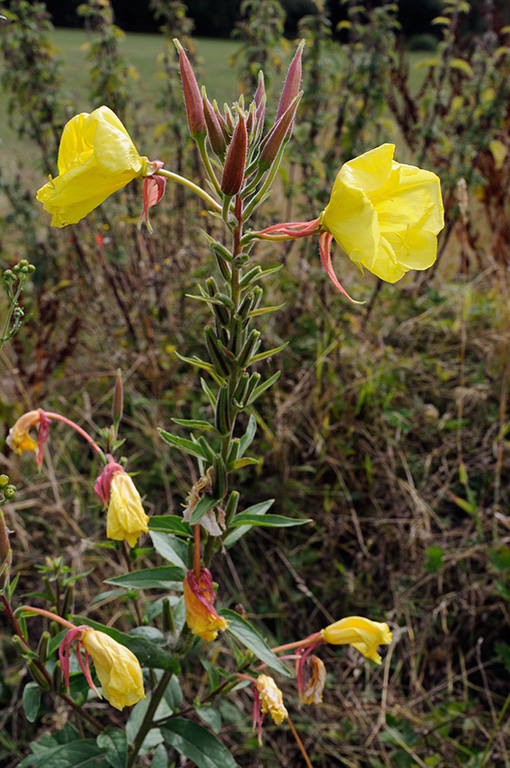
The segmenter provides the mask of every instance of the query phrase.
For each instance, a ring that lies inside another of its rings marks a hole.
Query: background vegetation
[[[240,603],[274,645],[301,637],[344,615],[359,614],[391,623],[395,640],[380,668],[370,667],[354,651],[330,652],[326,662],[332,678],[323,706],[292,711],[302,738],[316,766],[508,768],[510,647],[504,637],[510,592],[510,454],[508,408],[510,365],[508,196],[510,173],[509,30],[501,26],[503,8],[488,0],[476,8],[479,34],[472,34],[468,3],[450,3],[427,34],[427,52],[409,53],[401,44],[394,5],[344,6],[343,45],[333,41],[331,19],[321,6],[301,20],[298,35],[306,37],[302,104],[292,146],[261,226],[292,217],[310,219],[321,211],[341,162],[383,141],[395,141],[398,159],[435,170],[442,179],[447,219],[436,268],[390,286],[361,275],[337,254],[336,265],[350,294],[367,300],[362,308],[346,304],[326,281],[313,243],[259,247],[260,264],[281,266],[268,303],[285,305],[266,329],[275,346],[289,341],[286,351],[262,365],[283,375],[254,413],[260,427],[258,449],[263,458],[254,473],[239,474],[239,490],[251,504],[274,495],[274,512],[314,518],[314,523],[280,535],[250,533],[234,558],[227,553],[217,575],[225,605]],[[61,126],[74,114],[106,103],[122,116],[140,151],[194,178],[202,171],[187,135],[171,37],[184,39],[212,99],[232,101],[239,83],[251,83],[262,65],[274,96],[294,48],[283,36],[285,13],[273,0],[244,3],[245,17],[232,41],[191,39],[187,16],[169,13],[178,3],[152,3],[162,35],[121,35],[107,2],[88,2],[81,10],[88,31],[54,30],[42,4],[15,1],[2,11],[12,20],[2,28],[0,253],[4,269],[26,257],[37,269],[24,291],[24,304],[34,317],[2,350],[0,409],[5,434],[21,412],[37,407],[64,412],[94,433],[108,422],[116,369],[124,371],[126,405],[122,436],[149,514],[177,513],[195,476],[193,467],[161,443],[155,427],[170,428],[171,417],[200,418],[205,404],[198,376],[174,355],[200,353],[205,317],[186,297],[198,276],[211,269],[201,232],[216,225],[183,190],[171,189],[153,215],[154,236],[136,231],[141,189],[133,185],[74,227],[52,232],[33,195],[55,169]],[[73,436],[52,429],[44,470],[37,475],[31,459],[4,451],[1,468],[19,488],[7,510],[21,592],[55,589],[65,564],[75,574],[90,573],[74,587],[74,612],[130,630],[128,597],[104,596],[103,579],[123,571],[104,543],[102,515],[91,490],[97,467]],[[30,740],[61,726],[68,715],[46,700],[35,722],[28,722],[21,703],[25,678],[7,630],[1,636],[2,758],[6,766],[17,766]],[[221,711],[223,732],[240,766],[298,766],[300,753],[286,729],[267,726],[262,750],[250,732],[250,699],[238,693]],[[186,695],[190,703],[204,679],[198,662]]]

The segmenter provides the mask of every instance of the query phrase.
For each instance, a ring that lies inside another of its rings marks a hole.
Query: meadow
[[[508,406],[510,371],[508,181],[510,172],[509,57],[503,30],[492,43],[463,36],[458,2],[436,52],[407,52],[398,42],[391,3],[361,21],[352,15],[352,39],[342,46],[331,41],[323,10],[304,25],[303,94],[294,131],[271,196],[255,217],[256,227],[319,216],[341,164],[380,143],[395,142],[397,159],[435,171],[441,177],[446,221],[435,266],[425,272],[411,272],[393,286],[361,271],[336,249],[333,261],[347,291],[365,304],[351,305],[328,281],[319,259],[316,239],[256,243],[256,264],[280,269],[264,281],[264,306],[278,310],[257,319],[266,350],[285,348],[254,362],[262,380],[280,376],[241,418],[242,429],[252,430],[254,466],[239,466],[233,475],[244,509],[274,498],[271,514],[308,523],[292,527],[254,527],[233,547],[218,551],[213,562],[221,608],[240,610],[272,648],[305,637],[344,616],[358,615],[389,624],[394,638],[377,667],[350,645],[322,650],[328,672],[322,705],[299,706],[292,679],[277,678],[296,730],[313,766],[359,768],[509,768],[510,647],[505,636],[510,592],[510,456]],[[124,406],[117,456],[126,455],[149,517],[180,516],[191,486],[201,476],[194,457],[161,440],[158,426],[186,440],[185,420],[198,424],[208,413],[210,398],[190,360],[204,354],[204,329],[211,321],[211,305],[190,298],[211,273],[219,283],[222,265],[208,249],[203,231],[223,244],[219,219],[185,188],[168,185],[166,195],[151,214],[154,234],[136,230],[142,182],[135,181],[77,224],[56,231],[33,196],[55,167],[60,128],[73,115],[107,103],[122,117],[141,155],[159,152],[165,166],[207,185],[199,154],[189,136],[171,36],[187,39],[178,22],[162,36],[130,34],[121,40],[105,16],[94,32],[52,29],[25,9],[34,36],[2,41],[0,116],[0,248],[3,270],[25,258],[37,268],[24,285],[21,307],[33,316],[1,350],[0,407],[5,436],[21,413],[37,408],[64,414],[108,446],[117,371],[123,372]],[[104,512],[91,487],[102,466],[74,434],[53,425],[40,472],[28,452],[19,457],[5,446],[0,469],[17,488],[2,508],[11,532],[17,606],[28,601],[141,638],[172,650],[167,613],[177,592],[166,583],[140,592],[103,581],[193,557],[180,540],[172,556],[158,538],[144,535],[130,555],[104,537]],[[183,663],[182,700],[165,698],[172,716],[181,712],[217,733],[239,767],[304,766],[303,753],[289,727],[265,719],[262,747],[251,729],[252,700],[246,686],[215,698],[224,666],[251,663],[233,643],[194,644]],[[1,628],[0,757],[5,766],[71,767],[74,762],[51,763],[49,735],[63,730],[62,742],[89,735],[87,724],[44,687],[36,706],[30,698],[37,684],[5,620]],[[241,40],[188,39],[199,82],[220,105],[235,99],[241,82],[247,99],[256,87],[256,66],[264,64],[271,120],[295,45],[266,23],[261,40],[259,12],[275,3],[260,2],[241,31]],[[172,746],[167,753],[158,738],[143,749],[136,765],[157,767],[178,765],[216,767]],[[77,664],[72,691],[86,711],[106,719],[109,705],[87,696]],[[112,728],[134,734],[145,712],[138,705],[113,717]],[[14,65],[20,50],[30,51],[32,64]],[[42,639],[31,618],[28,624],[40,654]],[[85,767],[110,759],[95,752]],[[45,626],[54,639],[60,628],[49,622]]]

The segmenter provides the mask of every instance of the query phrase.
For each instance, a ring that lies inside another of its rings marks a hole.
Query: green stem
[[[222,209],[220,204],[216,201],[203,189],[188,179],[165,169],[161,169],[157,171],[157,175],[167,178],[188,188],[204,200],[216,211],[220,213]]]
[[[17,305],[18,300],[22,290],[23,284],[20,278],[19,281],[19,285],[15,295],[11,299],[7,315],[1,337],[0,338],[0,351],[4,344],[8,339],[8,334],[11,322],[14,309]]]
[[[153,726],[153,721],[154,715],[168,685],[173,673],[169,670],[165,670],[163,673],[157,686],[151,695],[151,699],[147,711],[135,738],[131,752],[127,762],[127,768],[132,768],[148,732]]]
[[[206,171],[211,182],[219,195],[223,195],[222,194],[221,188],[211,163],[207,152],[205,146],[205,137],[203,137],[199,140],[196,138],[195,140],[199,150],[203,164],[204,164]]]

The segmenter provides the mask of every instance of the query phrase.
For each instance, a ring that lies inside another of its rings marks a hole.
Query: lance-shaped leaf
[[[219,740],[205,728],[190,720],[181,718],[173,718],[161,727],[161,732],[166,743],[170,744],[174,749],[190,760],[199,768],[239,768],[231,754]]]
[[[290,678],[291,674],[280,660],[271,650],[258,631],[247,621],[234,611],[227,609],[220,610],[220,615],[228,621],[228,627],[227,631],[239,640],[243,645],[254,653],[256,657],[280,674]]]

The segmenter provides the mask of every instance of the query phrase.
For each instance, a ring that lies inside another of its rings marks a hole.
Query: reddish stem
[[[66,417],[54,412],[49,412],[45,411],[45,415],[50,419],[53,419],[61,421],[74,429],[86,440],[100,457],[104,460],[104,454],[100,447],[98,446],[89,434],[78,425],[74,422]]]
[[[22,605],[21,609],[28,612],[45,616],[53,620],[58,622],[67,627],[71,629],[77,628],[72,623],[52,612],[47,610],[33,607],[26,605]]]

